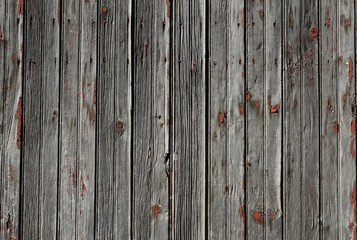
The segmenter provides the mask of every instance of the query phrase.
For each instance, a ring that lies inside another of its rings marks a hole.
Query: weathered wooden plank
[[[168,177],[166,171],[166,159],[165,126],[170,121],[166,115],[166,107],[169,103],[166,98],[166,83],[168,79],[170,57],[169,52],[169,28],[170,24],[169,17],[170,12],[168,2],[166,4],[161,1],[156,0],[154,1],[136,1],[134,6],[135,12],[133,43],[134,51],[133,59],[134,63],[133,76],[133,171],[133,191],[132,228],[133,238],[152,239],[164,239],[168,237]]]
[[[80,10],[80,2],[73,0],[62,1],[61,24],[62,31],[61,42],[62,46],[61,58],[60,101],[60,160],[59,211],[59,215],[58,234],[60,239],[74,239],[76,236],[76,230],[78,225],[76,218],[78,194],[78,166],[79,150],[78,152],[79,142],[78,136],[79,130],[79,107],[78,96],[81,96],[79,90],[82,86],[80,82],[79,57],[79,41],[80,19],[79,8]]]
[[[15,1],[1,1],[0,6],[0,11],[1,15],[0,20],[0,79],[0,87],[1,134],[0,141],[1,139],[0,176],[0,239],[14,239],[19,237],[19,223],[20,215],[19,211],[20,197],[20,168],[21,146],[22,108],[22,79],[23,57],[22,53],[23,35],[23,8]]]
[[[40,164],[39,169],[40,179],[39,186],[40,190],[39,195],[39,213],[40,222],[39,239],[56,239],[57,215],[57,188],[58,174],[58,156],[59,142],[58,135],[59,131],[58,127],[59,113],[59,78],[60,54],[59,50],[60,42],[60,16],[58,15],[59,3],[57,0],[47,0],[43,2],[42,14],[43,16],[43,25],[41,26],[42,34],[42,60],[43,64],[42,69],[42,82],[40,86],[41,90],[41,121]],[[32,101],[28,97],[27,101]]]
[[[265,19],[265,65],[265,96],[266,100],[263,111],[265,116],[264,123],[265,160],[264,164],[265,190],[264,196],[265,212],[265,239],[282,239],[282,232],[283,228],[282,215],[281,183],[282,175],[282,119],[283,115],[281,110],[282,102],[282,25],[282,1],[274,1],[272,2],[265,2],[265,10],[259,10],[259,15]]]
[[[300,173],[301,169],[301,124],[300,120],[301,114],[301,106],[300,102],[301,96],[301,55],[300,50],[301,44],[300,40],[301,18],[301,1],[287,0],[284,5],[284,14],[283,18],[284,28],[284,42],[283,55],[284,59],[283,104],[284,126],[283,139],[284,143],[283,150],[283,169],[284,175],[283,182],[284,216],[283,214],[284,224],[284,239],[300,239],[303,230],[301,224],[302,220],[301,215],[302,208],[301,203],[301,177]]]
[[[266,97],[265,89],[266,85],[265,80],[265,58],[266,54],[265,37],[264,31],[265,27],[265,15],[264,17],[265,8],[264,3],[260,1],[248,1],[246,3],[246,19],[247,23],[246,30],[246,85],[246,123],[247,130],[246,131],[246,189],[247,227],[247,239],[262,239],[264,236],[264,227],[266,218],[265,214],[265,196],[264,198],[265,182],[264,170],[265,162],[265,153],[264,148],[265,144],[264,133],[265,133],[264,118],[266,113],[265,108],[276,108],[278,103],[270,102]],[[259,101],[261,106],[254,104]]]
[[[206,117],[209,117],[207,110],[206,95],[206,48],[207,44],[206,40],[206,1],[173,1],[173,63],[172,96],[173,107],[172,146],[173,185],[173,222],[175,225],[172,234],[173,239],[201,239],[205,238],[206,200],[206,153],[206,133],[207,124]]]
[[[208,174],[209,198],[208,206],[209,216],[208,225],[209,239],[235,239],[244,238],[244,191],[243,187],[244,181],[244,130],[244,112],[240,108],[244,103],[244,15],[244,2],[228,1],[224,1],[220,2],[212,1],[209,6],[210,10],[210,32],[209,37],[210,67],[209,84],[210,88],[209,107],[210,116],[209,123],[210,132],[208,142],[210,150],[208,166],[209,170]]]
[[[132,26],[133,22],[132,17],[132,1],[117,1],[116,15],[119,15],[116,32],[119,33],[117,42],[119,50],[117,64],[113,66],[117,76],[121,76],[115,85],[115,97],[114,102],[115,106],[114,110],[115,118],[115,144],[116,148],[114,152],[114,159],[116,160],[115,169],[116,174],[115,179],[115,188],[116,192],[115,209],[117,209],[114,216],[116,224],[114,228],[116,237],[120,239],[131,239],[131,195],[132,191],[131,180],[131,168],[132,160],[131,156],[132,142],[132,118],[131,120],[132,102],[132,65],[133,63],[131,54],[132,52]]]
[[[99,18],[98,73],[97,88],[98,92],[97,97],[97,132],[97,136],[96,185],[96,239],[110,239],[114,238],[123,239],[131,239],[130,221],[131,193],[131,177],[130,173],[131,167],[131,141],[130,96],[131,92],[130,79],[130,69],[128,65],[131,61],[129,55],[131,51],[130,42],[130,30],[131,20],[129,14],[131,10],[131,1],[126,1],[103,0],[99,2]]]
[[[95,196],[94,192],[95,182],[95,134],[96,128],[95,124],[96,102],[97,46],[97,1],[93,0],[81,1],[79,12],[80,16],[80,38],[79,42],[80,46],[79,51],[80,58],[79,63],[80,71],[79,75],[80,83],[79,91],[80,95],[78,100],[79,104],[78,137],[78,160],[77,197],[77,202],[76,219],[78,225],[76,235],[77,239],[94,239],[94,226],[95,222],[94,213],[94,200]]]
[[[228,2],[228,50],[228,54],[227,69],[228,73],[227,98],[227,143],[227,184],[228,188],[227,215],[226,219],[227,225],[227,239],[244,239],[245,231],[245,207],[244,184],[244,155],[245,151],[244,134],[245,120],[244,111],[245,93],[244,95],[245,85],[245,63],[244,38],[245,22],[244,1],[233,1]]]
[[[24,80],[23,113],[24,113],[23,120],[24,133],[23,140],[23,152],[24,160],[22,164],[23,175],[22,180],[22,189],[23,193],[22,204],[21,238],[36,239],[40,238],[40,209],[39,205],[40,195],[40,158],[42,138],[41,131],[42,122],[41,111],[41,101],[43,77],[42,78],[43,70],[43,33],[44,19],[42,10],[43,6],[43,2],[39,0],[35,0],[31,2],[31,8],[29,2],[25,2],[26,15],[25,16],[25,37],[26,41],[24,46],[25,52]]]
[[[351,0],[339,1],[338,5],[337,22],[337,42],[338,46],[337,53],[337,73],[338,111],[338,123],[339,127],[338,134],[338,147],[339,185],[338,189],[339,207],[339,224],[338,224],[340,239],[355,238],[357,230],[356,221],[356,160],[355,153],[356,139],[355,126],[356,120],[351,111],[352,107],[355,103],[356,92],[355,71],[355,11],[355,1]]]
[[[209,147],[208,160],[208,183],[209,188],[208,199],[208,211],[210,216],[208,221],[209,227],[209,238],[216,239],[227,239],[227,204],[229,191],[227,171],[228,166],[227,155],[227,131],[228,127],[226,118],[228,118],[227,113],[227,86],[228,82],[227,79],[228,43],[227,38],[228,32],[228,18],[227,11],[229,6],[227,1],[211,1],[209,6],[209,57],[209,105],[207,106],[209,110],[209,133],[208,143]]]
[[[301,160],[301,180],[302,190],[301,195],[302,217],[302,236],[307,239],[319,239],[319,147],[320,149],[319,138],[320,129],[319,120],[320,116],[319,105],[318,62],[318,0],[305,0],[302,4],[302,11],[303,13],[301,21],[301,62],[302,66],[301,79],[301,97],[300,101],[301,107],[301,119],[302,123],[301,136],[301,149],[302,153]]]
[[[321,235],[322,239],[339,239],[338,222],[339,222],[338,213],[338,184],[339,180],[338,161],[338,134],[339,129],[338,118],[338,97],[336,89],[338,85],[337,78],[336,49],[337,51],[337,32],[336,28],[337,24],[337,0],[323,0],[318,4],[320,5],[319,24],[320,53],[319,58],[321,97],[320,107],[321,111],[320,122],[321,126],[320,141],[321,145],[320,156],[320,171],[321,199],[320,203],[321,215]]]

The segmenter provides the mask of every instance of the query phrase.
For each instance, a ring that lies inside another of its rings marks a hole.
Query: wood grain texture
[[[240,108],[244,103],[244,21],[244,6],[243,2],[227,1],[218,2],[212,1],[210,4],[210,23],[209,34],[210,38],[209,45],[210,58],[209,75],[209,112],[210,116],[209,123],[209,136],[208,140],[209,148],[208,175],[209,197],[207,202],[209,215],[208,224],[208,229],[209,239],[239,239],[244,237],[244,222],[245,218],[244,191],[244,111]]]
[[[136,1],[134,6],[135,14],[133,40],[134,53],[133,58],[134,63],[133,74],[133,175],[133,188],[132,229],[134,239],[151,239],[162,238],[164,239],[168,237],[168,212],[169,208],[168,193],[168,176],[166,170],[166,163],[167,155],[166,148],[167,144],[165,135],[166,129],[165,125],[170,124],[170,120],[166,114],[166,107],[169,103],[166,98],[166,88],[169,75],[169,63],[170,59],[169,50],[170,44],[169,29],[170,25],[168,7],[165,2],[154,0],[156,1]]]
[[[355,238],[357,233],[356,222],[356,158],[353,149],[356,145],[356,135],[355,131],[356,123],[356,116],[353,116],[351,110],[356,102],[355,57],[355,14],[354,10],[355,6],[355,1],[338,1],[337,26],[337,41],[338,45],[337,52],[337,80],[338,84],[337,88],[338,100],[338,113],[339,119],[338,144],[339,186],[338,192],[339,206],[338,210],[339,218],[339,238],[344,239]]]
[[[21,180],[20,171],[21,143],[22,121],[22,95],[23,43],[23,13],[18,11],[18,7],[16,1],[1,1],[0,6],[0,68],[0,77],[1,81],[0,86],[2,90],[0,96],[1,133],[0,142],[0,216],[0,239],[13,239],[19,237],[19,220],[21,216],[19,211],[20,197],[20,184]]]
[[[337,25],[337,2],[333,0],[327,1],[320,1],[319,36],[320,42],[319,51],[320,49],[319,60],[320,77],[319,79],[321,91],[320,102],[321,115],[320,118],[321,133],[320,137],[321,149],[320,171],[321,197],[320,205],[321,213],[321,235],[322,239],[339,239],[339,229],[335,224],[339,222],[338,209],[339,208],[338,191],[339,181],[338,160],[338,133],[339,129],[338,116],[339,111],[337,85],[338,86],[336,53],[337,47],[337,33],[336,29]]]
[[[130,234],[131,218],[130,213],[131,201],[131,150],[131,112],[131,101],[129,98],[131,93],[129,65],[130,43],[129,39],[131,19],[129,14],[131,10],[130,1],[120,1],[104,0],[99,2],[99,27],[98,32],[99,36],[98,61],[97,102],[97,146],[96,173],[96,192],[95,239],[111,239],[115,238],[124,239],[131,239]]]
[[[81,83],[80,80],[80,72],[79,65],[80,61],[78,48],[79,48],[80,11],[80,2],[73,0],[62,1],[61,24],[62,29],[61,44],[61,54],[62,58],[61,67],[60,117],[60,174],[59,178],[60,182],[59,197],[59,215],[58,234],[60,239],[71,239],[76,238],[78,225],[77,221],[78,191],[78,185],[79,133],[79,100]]]
[[[266,22],[264,14],[265,8],[263,1],[246,1],[246,57],[246,88],[245,97],[246,129],[246,184],[246,194],[247,239],[260,239],[264,238],[266,229],[264,228],[266,220],[265,211],[265,173],[264,168],[266,159],[264,147],[265,147],[265,140],[264,136],[266,129],[265,121],[266,113],[265,108],[269,108],[270,103],[274,105],[278,103],[268,101],[265,90],[266,86],[265,80],[266,76],[265,68],[266,64],[265,58],[266,54],[265,24]],[[258,106],[251,100],[259,101],[261,106]]]
[[[284,50],[284,70],[283,113],[284,117],[283,124],[284,147],[283,154],[283,167],[284,177],[283,179],[284,203],[283,207],[284,213],[283,217],[284,221],[283,233],[284,239],[301,239],[302,230],[302,222],[301,213],[302,209],[301,200],[301,191],[302,191],[300,170],[301,171],[301,119],[301,106],[300,102],[301,96],[301,54],[300,50],[301,46],[300,32],[301,28],[301,1],[287,0],[284,5]]]
[[[94,232],[95,220],[94,216],[95,182],[96,124],[96,105],[97,95],[96,97],[97,63],[97,1],[93,0],[81,1],[79,9],[80,18],[79,59],[79,94],[77,100],[79,105],[78,136],[78,164],[77,169],[78,173],[77,180],[77,199],[76,220],[78,225],[76,235],[77,239],[94,239]]]
[[[264,199],[265,207],[265,239],[282,239],[282,231],[283,227],[282,214],[282,163],[282,137],[282,121],[283,117],[282,110],[282,50],[282,2],[278,1],[272,2],[265,2],[265,11],[259,10],[259,15],[265,19],[265,62],[266,66],[265,71],[265,92],[266,100],[264,108],[264,124],[265,160],[264,165],[265,173]]]
[[[172,112],[173,116],[172,137],[173,183],[173,239],[204,239],[205,237],[206,206],[206,147],[206,136],[207,132],[206,117],[209,117],[206,112],[207,106],[206,97],[206,58],[208,59],[206,48],[206,31],[207,27],[206,22],[206,1],[198,0],[200,1],[173,1],[173,54],[172,99]]]

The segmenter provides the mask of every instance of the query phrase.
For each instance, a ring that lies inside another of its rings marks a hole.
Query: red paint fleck
[[[0,40],[1,42],[4,41],[4,37],[3,32],[0,31]]]
[[[219,125],[220,124],[222,124],[224,122],[225,114],[224,112],[220,112],[218,118]]]
[[[310,33],[309,31],[310,36],[312,39],[316,39],[318,36],[318,32],[317,28],[313,27],[315,28],[311,28]]]
[[[91,116],[90,114],[91,118],[91,121],[94,122],[95,120],[95,111],[94,106],[91,110]]]
[[[241,103],[239,108],[239,112],[244,115],[244,105],[245,104]]]
[[[357,240],[357,226],[355,226],[353,230],[353,240]]]
[[[252,217],[256,222],[261,223],[262,223],[262,219],[263,215],[262,213],[258,211],[254,211],[252,214]]]
[[[357,203],[356,196],[356,184],[355,186],[354,184],[353,189],[350,195],[350,202],[353,207],[353,211],[355,215],[356,213],[356,208],[357,204],[355,203]]]
[[[166,0],[166,11],[167,17],[170,17],[170,0]]]
[[[269,107],[271,104],[271,100],[272,99],[268,98],[268,103]]]
[[[83,175],[81,175],[81,194],[82,200],[87,190],[84,178],[83,179]]]
[[[331,20],[330,16],[327,15],[326,18],[326,23],[325,21],[326,26],[330,26],[331,22]]]
[[[327,106],[328,110],[330,110],[331,112],[332,108],[331,99],[332,98],[328,97]]]
[[[259,109],[260,109],[260,102],[258,100],[254,103],[256,104],[256,108]]]
[[[354,135],[356,135],[355,125],[356,123],[355,124],[355,120],[354,118],[351,122],[351,133]]]
[[[104,6],[101,8],[101,12],[104,14],[106,14],[108,12],[108,8],[105,6]]]
[[[21,136],[22,120],[22,97],[19,97],[18,103],[16,116],[17,118],[17,148],[20,149],[21,147]]]
[[[281,105],[277,104],[273,106],[270,106],[270,113],[277,113],[279,109],[280,106]]]
[[[336,124],[335,123],[333,127],[333,131],[336,135],[339,131],[339,124],[337,123]]]
[[[240,215],[241,219],[242,218],[244,224],[245,222],[245,214],[244,207],[242,206],[241,205],[239,211]]]
[[[352,140],[350,146],[350,151],[353,158],[355,157],[355,151],[354,144],[354,140]]]
[[[23,0],[18,0],[18,4],[17,9],[18,14],[20,14],[20,16],[23,12]]]
[[[344,26],[347,27],[351,25],[351,18],[346,18],[348,19],[344,19]]]
[[[16,230],[14,221],[11,219],[11,215],[9,213],[8,218],[8,219],[6,223],[6,228],[8,231],[10,236],[10,240],[14,240],[16,239],[15,234],[15,230]]]
[[[346,100],[347,96],[351,95],[350,94],[349,88],[348,90],[347,88],[342,96],[342,100]]]
[[[252,97],[251,93],[248,91],[246,94],[246,100],[249,101]]]
[[[349,83],[353,82],[352,81],[353,75],[353,62],[352,58],[349,58],[349,64],[348,62],[349,68],[349,76],[348,74],[349,78]]]
[[[93,104],[96,104],[96,93],[97,95],[96,90],[96,82],[94,82],[93,91]]]
[[[348,226],[351,230],[354,226],[354,223],[352,222],[350,222]]]
[[[60,21],[61,13],[61,0],[58,0],[57,11],[57,15],[58,21]]]
[[[152,211],[154,218],[156,218],[157,219],[159,214],[161,213],[161,206],[159,204],[155,204],[152,209]]]
[[[115,127],[118,129],[122,129],[124,125],[123,124],[119,119],[118,121],[116,121]]]
[[[264,17],[265,15],[264,11],[263,10],[259,10],[259,15],[260,17]]]
[[[76,188],[77,182],[76,176],[77,176],[76,172],[74,171],[70,171],[70,177],[73,188]]]

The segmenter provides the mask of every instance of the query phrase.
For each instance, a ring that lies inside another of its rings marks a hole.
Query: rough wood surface
[[[99,27],[98,32],[99,36],[98,61],[97,100],[97,139],[96,180],[96,196],[95,235],[95,239],[111,239],[115,238],[124,239],[130,239],[131,180],[130,174],[131,168],[131,161],[130,142],[131,136],[130,101],[129,97],[131,93],[130,87],[129,70],[130,39],[129,39],[131,19],[129,13],[131,12],[129,1],[104,0],[99,2]]]
[[[1,81],[0,86],[1,91],[0,98],[0,133],[0,147],[1,145],[0,157],[0,239],[5,239],[18,238],[19,234],[19,221],[21,216],[19,211],[21,174],[20,170],[22,119],[22,80],[23,58],[22,52],[23,40],[22,27],[23,29],[23,12],[18,10],[18,6],[16,1],[0,1],[0,8],[0,77]]]
[[[337,24],[337,8],[335,0],[322,1],[320,3],[320,17],[319,28],[320,44],[319,67],[320,71],[319,76],[319,81],[321,90],[320,105],[320,123],[321,129],[320,138],[321,148],[320,152],[321,156],[320,163],[321,205],[321,220],[322,224],[321,233],[322,239],[339,239],[339,228],[335,226],[339,219],[338,212],[338,188],[339,184],[338,161],[338,137],[339,125],[338,121],[339,105],[337,88],[338,84],[337,75],[337,34],[336,30]],[[353,145],[351,149],[356,149]]]
[[[173,124],[172,143],[172,160],[174,184],[173,185],[173,239],[204,239],[206,227],[205,223],[207,215],[206,210],[206,148],[207,126],[208,106],[206,102],[206,79],[207,75],[206,68],[207,54],[206,49],[207,45],[206,32],[206,1],[198,0],[200,1],[173,1],[173,46],[172,105]]]
[[[256,0],[181,1],[87,0],[0,0],[0,239],[288,239],[355,239],[357,235],[356,150],[356,14],[355,0],[270,1]]]
[[[356,157],[354,152],[356,144],[356,114],[355,110],[356,98],[355,60],[356,52],[355,46],[356,42],[355,35],[355,13],[353,10],[355,7],[355,0],[338,1],[337,26],[337,57],[336,61],[337,67],[337,80],[338,84],[337,88],[338,100],[338,122],[339,126],[338,135],[338,170],[339,180],[338,194],[339,204],[338,209],[339,219],[338,227],[340,239],[356,238],[357,231],[356,220],[357,203],[356,199]]]

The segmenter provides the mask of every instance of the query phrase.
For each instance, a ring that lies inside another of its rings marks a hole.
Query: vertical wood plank
[[[43,48],[42,59],[42,82],[40,86],[41,90],[41,107],[36,106],[41,110],[41,127],[40,131],[41,135],[40,152],[40,164],[39,168],[40,180],[39,186],[40,190],[39,197],[40,224],[39,239],[56,239],[57,211],[57,200],[58,162],[58,153],[59,141],[58,137],[59,101],[59,70],[60,63],[59,59],[60,33],[60,17],[58,13],[59,3],[57,0],[47,0],[43,2],[42,16],[43,14],[43,25],[40,26],[42,31]],[[32,101],[28,97],[26,101]]]
[[[131,167],[131,115],[130,96],[131,92],[130,73],[129,63],[131,62],[130,56],[131,50],[130,28],[131,24],[131,1],[125,0],[120,1],[108,0],[99,1],[98,58],[97,105],[97,146],[96,173],[96,214],[95,239],[110,239],[114,238],[125,239],[131,239],[130,221],[131,193],[131,177],[130,173]]]
[[[134,6],[135,12],[133,43],[134,48],[133,91],[133,205],[132,214],[133,238],[146,239],[168,238],[168,176],[166,172],[166,160],[165,125],[170,123],[167,115],[165,115],[167,106],[166,91],[165,87],[168,80],[168,74],[170,57],[169,52],[169,29],[170,25],[169,16],[170,12],[168,2],[156,1],[136,1]]]
[[[172,148],[173,155],[172,160],[174,184],[173,193],[174,198],[173,205],[173,222],[175,223],[173,234],[173,239],[204,239],[205,235],[205,225],[206,213],[205,208],[206,202],[205,198],[206,192],[206,127],[207,129],[206,117],[208,117],[206,99],[206,59],[206,30],[206,17],[206,1],[173,1],[173,69],[172,92],[173,105]]]
[[[26,52],[25,81],[25,86],[23,102],[24,110],[24,150],[23,173],[22,184],[23,188],[22,225],[22,237],[33,239],[51,238],[55,238],[56,234],[57,204],[57,189],[52,186],[57,186],[58,140],[58,96],[59,90],[58,86],[59,66],[59,31],[58,14],[58,1],[35,1],[30,4],[26,3],[26,7],[23,6],[24,2],[20,0],[17,9],[19,12],[26,8],[26,23],[25,30],[26,42],[24,48]]]
[[[356,139],[355,134],[356,120],[351,111],[355,103],[356,92],[355,71],[355,11],[355,1],[350,0],[346,1],[339,1],[338,5],[337,26],[338,42],[337,57],[337,78],[338,104],[339,128],[338,135],[339,139],[338,144],[339,183],[339,209],[339,239],[355,238],[357,230],[356,221],[356,160],[355,153]]]
[[[227,12],[228,6],[228,1],[210,1],[209,12],[209,51],[210,55],[209,68],[209,117],[209,137],[208,141],[209,147],[208,173],[208,181],[209,191],[208,195],[209,227],[209,237],[213,239],[227,239],[227,223],[226,219],[227,213],[227,197],[229,193],[229,187],[227,181],[228,175],[227,170],[228,166],[227,157],[227,118],[231,116],[227,116],[227,84],[227,62],[228,40],[227,42],[228,28],[227,24],[228,20]]]
[[[245,233],[245,222],[246,218],[245,214],[244,177],[244,154],[245,148],[244,137],[245,139],[244,130],[245,125],[244,108],[245,96],[244,92],[245,84],[245,53],[244,49],[245,27],[245,22],[244,1],[233,1],[228,1],[228,37],[228,53],[227,69],[228,73],[227,94],[227,147],[227,184],[228,188],[227,213],[226,219],[227,223],[227,239],[244,239]]]
[[[275,1],[273,2],[265,2],[265,10],[259,10],[259,16],[265,18],[265,62],[266,66],[265,71],[265,93],[266,101],[264,107],[265,117],[264,121],[265,155],[264,169],[265,181],[264,199],[265,207],[265,239],[282,239],[282,232],[283,228],[282,215],[281,183],[282,175],[282,113],[281,109],[282,103],[282,23],[282,1]]]
[[[19,237],[19,220],[21,216],[19,212],[20,196],[20,170],[22,119],[22,80],[23,58],[22,52],[23,40],[23,8],[19,9],[17,1],[1,1],[0,6],[0,73],[0,95],[1,135],[0,139],[1,143],[0,170],[0,239],[14,239]]]
[[[78,150],[79,144],[78,134],[79,128],[79,107],[78,96],[81,96],[79,90],[81,86],[80,82],[79,59],[79,41],[80,19],[79,14],[80,2],[73,0],[62,1],[62,13],[61,22],[62,34],[61,39],[62,47],[61,58],[62,62],[61,67],[60,118],[60,139],[61,143],[60,154],[60,162],[59,217],[58,234],[60,239],[72,239],[76,238],[76,232],[78,225],[76,218],[78,194],[78,162],[79,154]]]
[[[264,149],[265,143],[264,135],[265,131],[264,119],[266,113],[265,108],[269,108],[269,105],[275,106],[278,103],[266,101],[265,90],[266,85],[265,78],[265,60],[266,52],[264,29],[265,31],[265,17],[264,15],[265,9],[263,1],[246,1],[246,18],[247,22],[246,31],[246,59],[247,63],[246,74],[246,85],[247,89],[246,96],[246,125],[247,129],[246,144],[247,148],[246,157],[246,179],[247,227],[247,239],[262,239],[265,234],[264,226],[266,221],[265,210],[265,198],[264,194],[265,180],[264,172],[265,160],[265,153]],[[252,101],[259,101],[262,105],[258,107]]]
[[[283,186],[284,184],[284,217],[284,239],[300,239],[302,231],[301,225],[302,220],[301,215],[301,178],[300,174],[301,168],[301,125],[300,121],[301,113],[300,95],[301,89],[301,62],[300,45],[301,13],[301,1],[287,0],[284,6],[284,50],[284,93],[283,105],[284,125],[284,149],[283,153],[284,173]]]
[[[319,66],[320,72],[321,100],[320,104],[321,114],[320,120],[321,128],[320,143],[321,141],[321,163],[320,167],[321,177],[321,220],[322,224],[321,231],[321,235],[322,239],[339,239],[339,231],[338,224],[339,220],[338,213],[338,184],[339,180],[338,161],[338,135],[339,128],[338,119],[339,108],[337,90],[338,83],[337,78],[337,65],[336,61],[337,39],[337,0],[323,0],[319,2],[320,8],[319,28],[320,30],[319,36],[320,44]]]
[[[78,225],[77,232],[77,239],[94,239],[94,227],[95,221],[94,216],[95,164],[95,132],[96,128],[95,124],[96,104],[96,83],[97,51],[97,1],[93,0],[81,1],[80,8],[80,46],[79,50],[80,58],[79,62],[80,72],[80,87],[79,89],[80,95],[78,100],[79,104],[78,139],[78,157],[77,200],[78,204],[76,212],[76,217]]]
[[[301,200],[302,212],[302,236],[308,239],[319,239],[319,156],[319,150],[320,146],[319,139],[320,127],[319,118],[320,120],[319,101],[318,66],[318,1],[303,0],[302,16],[301,41],[302,64],[301,93],[301,116],[302,126],[301,147],[302,155],[301,160],[302,166],[301,170],[302,184]]]
[[[209,216],[208,225],[209,239],[237,239],[244,238],[244,222],[245,218],[244,193],[244,113],[240,107],[244,105],[244,2],[228,1],[217,2],[212,0],[210,3],[210,47],[210,74],[209,81],[210,89],[209,112],[210,110],[209,122],[210,132],[208,141],[209,147],[209,160],[208,164],[209,172],[209,178],[208,182],[209,190],[208,206]]]

